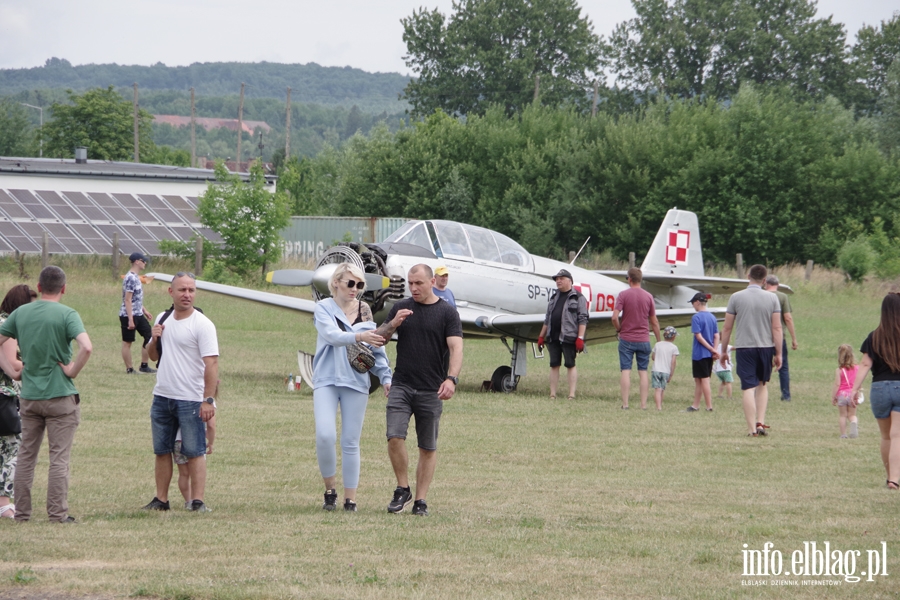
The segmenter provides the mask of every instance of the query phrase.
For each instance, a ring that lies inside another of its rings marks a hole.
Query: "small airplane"
[[[551,277],[564,267],[573,275],[573,286],[587,298],[590,313],[584,341],[587,345],[614,341],[617,335],[611,321],[617,295],[628,288],[625,271],[592,271],[559,261],[532,255],[511,238],[486,228],[445,220],[413,220],[404,224],[382,242],[369,244],[343,242],[326,250],[313,270],[281,270],[268,273],[267,280],[278,285],[311,286],[316,301],[329,297],[328,282],[338,264],[352,262],[366,274],[367,289],[360,298],[371,306],[376,322],[382,323],[394,302],[409,296],[405,286],[405,277],[412,266],[421,262],[434,268],[446,265],[466,339],[501,339],[510,354],[510,364],[498,367],[491,376],[492,390],[512,393],[527,370],[527,344],[536,342],[545,317],[548,301],[556,286]],[[642,286],[654,296],[660,326],[688,327],[695,312],[688,302],[695,293],[730,294],[747,287],[747,279],[705,277],[697,215],[692,212],[674,209],[669,210],[641,266],[643,277]],[[312,314],[316,306],[313,301],[198,280],[196,288]],[[299,353],[300,373],[309,385],[311,377],[311,354]],[[158,280],[171,281],[172,275],[153,273]],[[725,308],[709,309],[723,319]],[[793,293],[788,286],[780,286],[784,292]]]

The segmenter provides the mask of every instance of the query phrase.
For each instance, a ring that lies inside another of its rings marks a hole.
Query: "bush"
[[[861,235],[847,242],[843,245],[838,253],[838,262],[841,268],[852,281],[858,282],[862,282],[867,274],[872,271],[876,260],[876,256],[866,236]]]

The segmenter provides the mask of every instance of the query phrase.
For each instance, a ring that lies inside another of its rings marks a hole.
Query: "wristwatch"
[[[457,376],[447,375],[446,379],[451,381],[455,386],[457,386],[459,381]]]
[[[215,400],[213,397],[206,397],[203,402],[207,403],[211,405],[214,404]]]

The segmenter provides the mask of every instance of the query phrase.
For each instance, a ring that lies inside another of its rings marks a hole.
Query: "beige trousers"
[[[80,421],[80,407],[76,402],[76,396],[72,395],[48,400],[30,400],[20,399],[20,414],[22,422],[22,437],[14,483],[16,507],[15,520],[26,521],[31,518],[32,508],[31,491],[37,460],[45,429],[48,437],[50,462],[48,479],[47,508],[50,521],[65,521],[68,515],[69,460],[75,433]]]

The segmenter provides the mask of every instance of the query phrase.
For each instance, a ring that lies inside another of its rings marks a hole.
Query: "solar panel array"
[[[120,251],[126,255],[136,251],[152,256],[161,254],[158,244],[161,240],[188,241],[192,235],[198,234],[214,242],[222,242],[221,236],[201,225],[196,209],[199,201],[196,197],[144,194],[61,192],[45,190],[0,189],[0,253],[41,253],[44,233],[48,234],[48,251],[53,254],[110,254],[114,234],[118,234]]]

